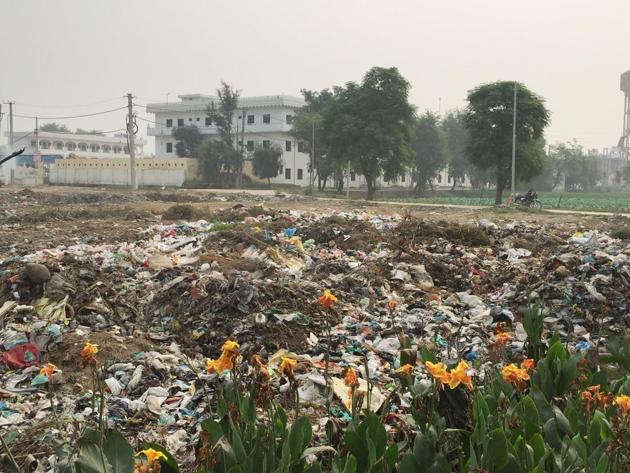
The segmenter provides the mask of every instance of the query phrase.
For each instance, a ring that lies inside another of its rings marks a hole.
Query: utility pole
[[[512,153],[511,179],[511,191],[512,201],[514,200],[515,194],[515,183],[516,149],[516,128],[517,106],[517,83],[515,80],[514,85],[514,91],[513,114]]]
[[[38,117],[35,117],[35,138],[36,148],[36,152],[38,152],[40,151],[39,142],[39,134]]]
[[[347,173],[346,182],[346,197],[348,201],[350,198],[350,174],[351,172],[350,161],[348,161]]]
[[[133,111],[132,93],[127,93],[128,103],[127,133],[130,158],[130,182],[132,190],[137,190],[138,186],[136,172],[135,145],[135,123]]]
[[[10,101],[8,102],[9,108],[9,144],[11,151],[13,150],[14,142],[13,118],[13,105],[15,102]]]
[[[0,102],[0,138],[2,135],[1,130],[3,115],[2,109],[2,105]]]
[[[310,183],[311,197],[315,196],[314,195],[314,176],[315,168],[314,170],[315,154],[315,121],[313,118],[312,123],[312,135],[311,148],[310,179]]]
[[[238,178],[239,182],[238,183],[238,187],[241,188],[242,186],[242,179],[244,159],[245,153],[244,155],[245,147],[245,123],[246,123],[245,119],[247,111],[248,110],[244,109],[242,111],[241,135],[241,154],[239,170]]]

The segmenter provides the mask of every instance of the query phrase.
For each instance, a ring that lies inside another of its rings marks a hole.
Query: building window
[[[169,142],[167,143],[166,144],[166,152],[168,153],[172,153],[173,151],[173,143]]]
[[[178,119],[177,122],[177,126],[179,127],[183,127],[184,125],[184,119],[182,118],[183,119]]]
[[[250,124],[254,124],[255,122],[255,115],[248,115],[247,118],[247,123]]]
[[[189,117],[189,122],[192,122],[193,121],[192,117]]]
[[[270,146],[270,140],[263,140],[263,148],[268,149]]]
[[[299,141],[298,144],[298,152],[305,152],[305,148],[304,143],[303,141]]]
[[[285,143],[285,150],[288,152],[290,152],[292,148],[292,142],[289,140],[288,139]]]
[[[285,168],[285,178],[286,180],[290,180],[291,178],[291,169],[289,168]]]
[[[205,117],[205,126],[208,127],[212,125],[212,121],[210,117]]]
[[[252,140],[248,140],[247,143],[247,150],[251,152],[254,151],[254,141]]]
[[[302,180],[303,178],[303,169],[297,169],[297,178],[298,180]]]
[[[129,152],[129,148],[128,146],[124,146],[124,153],[128,154]]]
[[[293,116],[288,114],[287,116],[286,114],[286,122],[287,124],[291,124],[293,119]]]
[[[200,117],[196,117],[196,121],[199,122],[200,121]]]
[[[92,144],[90,147],[92,153],[93,152],[98,152],[100,148],[99,149],[99,145]]]
[[[270,124],[271,118],[270,114],[264,114],[263,117],[263,123],[266,124]]]
[[[171,119],[167,119],[166,122],[166,126],[167,128],[171,128],[172,126],[173,120]]]
[[[356,181],[356,172],[351,172],[350,174],[350,178],[352,182]]]

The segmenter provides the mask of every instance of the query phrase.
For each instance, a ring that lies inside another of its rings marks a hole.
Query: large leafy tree
[[[463,183],[466,177],[470,172],[471,165],[466,153],[469,137],[464,121],[464,114],[459,109],[446,114],[442,121],[442,125],[446,138],[446,142],[449,156],[448,171],[449,178],[452,179],[452,190],[455,189],[458,183]]]
[[[203,137],[196,126],[192,125],[190,126],[180,127],[174,128],[172,133],[175,140],[177,140],[175,147],[176,152],[179,157],[185,157],[193,155],[198,145],[203,141]]]
[[[276,145],[272,145],[267,147],[258,146],[255,150],[253,156],[253,171],[255,175],[263,179],[267,179],[268,183],[270,183],[270,178],[277,176],[283,166],[282,155],[282,149]]]
[[[573,142],[561,143],[550,147],[549,152],[549,170],[553,175],[553,187],[556,188],[564,176],[564,190],[569,191],[587,191],[592,189],[597,183],[600,177],[598,171],[596,160],[586,154],[581,145],[574,141]]]
[[[432,181],[446,165],[448,158],[446,142],[443,130],[441,129],[438,116],[428,110],[424,115],[419,118],[415,127],[415,137],[413,141],[412,146],[414,153],[414,171],[415,191],[423,192],[427,187],[432,185]]]
[[[329,138],[329,157],[337,162],[350,162],[350,166],[365,177],[367,185],[367,199],[372,200],[374,196],[376,178],[381,175],[391,180],[404,173],[411,160],[412,155],[411,144],[415,119],[414,109],[408,102],[410,84],[402,77],[397,68],[373,67],[365,76],[361,84],[351,82],[336,90],[334,100],[325,108],[322,125],[324,134]]]
[[[514,94],[514,82],[496,82],[479,86],[468,93],[468,104],[465,115],[465,122],[470,134],[468,152],[472,163],[482,169],[491,170],[495,173],[495,203],[500,204],[502,200],[502,191],[511,184],[511,161]],[[549,122],[549,113],[542,98],[529,90],[525,85],[518,83],[516,131],[516,178],[525,181],[541,173],[544,164],[543,133]]]
[[[220,150],[221,160],[226,170],[235,176],[235,186],[240,188],[242,181],[242,166],[243,156],[241,151],[236,148],[235,143],[236,143],[234,129],[234,116],[237,109],[240,92],[228,84],[222,81],[221,86],[217,91],[219,101],[218,105],[213,102],[207,107],[207,115],[216,127],[219,137],[222,149]]]

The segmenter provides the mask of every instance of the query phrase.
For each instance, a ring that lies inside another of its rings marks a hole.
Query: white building
[[[293,184],[303,186],[309,185],[309,156],[303,144],[290,135],[291,122],[298,109],[306,104],[302,98],[283,95],[273,95],[275,96],[241,97],[238,103],[238,109],[234,114],[233,130],[238,133],[239,144],[244,134],[245,148],[250,156],[257,146],[278,145],[283,151],[282,158],[284,165],[281,173],[270,181],[274,183]],[[206,112],[211,103],[218,105],[218,97],[199,94],[179,95],[179,102],[149,104],[146,108],[147,112],[155,115],[154,125],[148,127],[147,135],[155,137],[155,153],[157,158],[176,157],[175,147],[176,141],[172,136],[173,128],[195,125],[201,134],[211,139],[218,137],[217,128],[211,124]]]

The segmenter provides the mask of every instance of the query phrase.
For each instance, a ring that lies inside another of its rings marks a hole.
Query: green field
[[[542,192],[538,194],[544,209],[558,209],[611,212],[618,213],[630,213],[630,192],[613,192],[609,193],[599,192],[582,192],[560,193]],[[477,191],[462,191],[455,193],[444,191],[438,191],[425,197],[417,197],[412,195],[406,196],[398,192],[383,191],[378,192],[374,200],[381,201],[414,202],[440,204],[484,206],[494,206],[494,194],[493,190]],[[364,198],[365,191],[354,191],[350,194],[352,198]],[[329,197],[346,197],[340,196],[330,193],[320,194]],[[509,190],[503,194],[505,200],[509,194]]]

